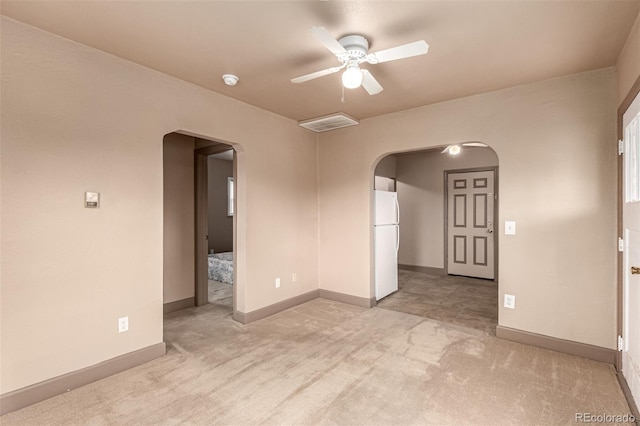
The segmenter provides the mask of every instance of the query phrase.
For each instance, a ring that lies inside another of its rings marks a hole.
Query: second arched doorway
[[[374,171],[374,189],[379,198],[384,198],[386,192],[395,193],[399,208],[398,220],[399,242],[389,244],[378,230],[374,213],[374,251],[376,288],[386,287],[388,295],[381,291],[376,297],[379,307],[410,313],[481,330],[494,335],[498,312],[498,278],[497,274],[498,242],[493,227],[497,220],[498,156],[489,146],[466,146],[462,144],[460,150],[443,147],[418,151],[390,154],[380,160]],[[391,264],[385,245],[397,244],[397,291],[388,292],[389,283],[382,277],[391,275],[382,264]]]

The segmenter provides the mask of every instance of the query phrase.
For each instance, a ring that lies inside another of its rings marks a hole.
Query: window
[[[234,214],[234,178],[232,177],[228,177],[227,179],[228,201],[228,216],[233,216]]]

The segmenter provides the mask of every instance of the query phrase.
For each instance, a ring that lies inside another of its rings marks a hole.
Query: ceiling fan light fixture
[[[461,150],[461,146],[456,144],[457,145],[450,145],[448,148],[448,153],[453,156],[456,156],[460,154]]]
[[[230,74],[224,74],[222,77],[223,80],[226,85],[230,86],[234,86],[238,83],[239,79],[236,75]]]
[[[349,89],[353,89],[357,88],[361,86],[363,77],[361,71],[357,65],[349,65],[342,75],[342,82],[344,87]]]

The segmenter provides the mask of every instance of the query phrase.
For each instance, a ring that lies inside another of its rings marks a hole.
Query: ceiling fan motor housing
[[[365,37],[358,35],[349,35],[337,40],[345,49],[346,53],[338,55],[338,59],[343,63],[350,61],[360,61],[367,56],[369,45],[367,40]]]

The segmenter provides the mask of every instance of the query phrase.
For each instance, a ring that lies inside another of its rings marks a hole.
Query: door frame
[[[624,286],[624,252],[617,251],[617,307],[616,311],[617,319],[617,336],[622,336],[623,331],[624,311],[624,302],[623,298]],[[618,155],[617,164],[617,238],[623,238],[624,229],[623,218],[624,196],[623,192],[624,186],[623,163],[624,159],[624,155]],[[640,75],[627,94],[617,110],[617,130],[616,151],[618,142],[624,139],[623,116],[633,101],[640,93]],[[630,390],[625,378],[622,374],[622,352],[617,350],[614,363],[619,382],[632,412],[636,419],[640,418],[640,411],[635,404]]]
[[[208,305],[208,217],[207,213],[208,209],[207,201],[208,189],[208,162],[207,160],[210,155],[216,154],[233,149],[234,153],[233,166],[234,192],[237,188],[236,169],[235,165],[236,161],[236,156],[234,147],[217,141],[215,145],[194,150],[194,210],[195,269],[195,302],[196,306]],[[234,314],[236,309],[236,296],[237,286],[234,282],[233,295],[233,308]],[[234,223],[235,221],[237,201],[234,193]]]
[[[482,167],[459,169],[445,170],[444,173],[444,271],[447,276],[448,274],[448,189],[448,180],[449,174],[490,171],[494,171],[494,198],[493,202],[494,206],[493,211],[493,218],[494,230],[493,234],[494,244],[494,282],[498,282],[498,244],[499,238],[497,238],[498,220],[499,216],[498,205],[499,181],[499,166],[488,166],[486,167]]]

